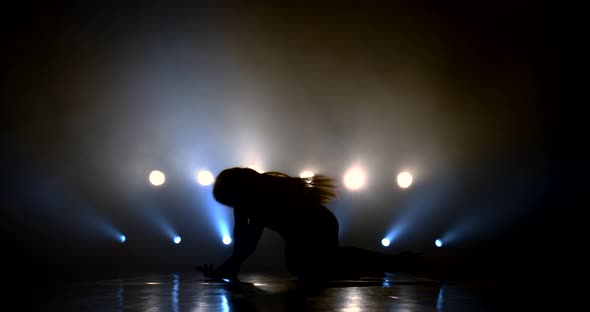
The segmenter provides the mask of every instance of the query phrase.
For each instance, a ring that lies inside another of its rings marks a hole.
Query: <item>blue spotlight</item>
[[[181,237],[179,236],[175,236],[173,240],[173,241],[175,244],[179,244],[181,241]]]
[[[384,236],[385,237],[381,240],[381,244],[385,247],[386,247],[390,246],[394,241],[396,241],[398,234],[400,231],[401,226],[398,225],[392,230]]]
[[[122,243],[124,243],[126,240],[126,236],[124,235],[120,235],[119,237],[119,241]]]
[[[220,213],[218,220],[217,221],[217,227],[218,231],[223,243],[227,245],[231,244],[232,240],[231,235],[230,237],[230,232],[227,220],[227,218],[222,218]]]
[[[439,239],[436,239],[435,241],[435,245],[440,248],[441,247],[443,246],[443,241]]]

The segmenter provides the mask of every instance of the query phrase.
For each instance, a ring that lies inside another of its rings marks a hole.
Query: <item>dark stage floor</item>
[[[504,292],[477,284],[458,282],[441,282],[405,275],[389,275],[383,279],[363,279],[359,281],[342,281],[330,283],[327,287],[314,291],[305,291],[293,278],[282,276],[254,274],[241,274],[241,280],[252,284],[231,285],[206,281],[198,272],[186,273],[131,275],[118,278],[80,282],[57,283],[44,287],[34,287],[29,291],[30,297],[22,302],[12,301],[21,310],[44,311],[221,311],[440,311],[500,311],[515,310],[524,311],[534,307],[544,307],[544,301],[550,299],[544,295],[536,296],[524,295],[520,296],[517,292]]]

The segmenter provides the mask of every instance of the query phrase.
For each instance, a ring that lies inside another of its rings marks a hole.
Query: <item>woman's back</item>
[[[249,168],[231,168],[225,170],[218,176],[214,190],[214,194],[217,200],[233,208],[241,211],[246,217],[255,222],[271,229],[286,237],[291,237],[302,232],[315,232],[327,227],[338,227],[335,217],[322,203],[321,201],[335,196],[329,179],[322,177],[317,179],[317,185],[313,185],[314,180],[295,178],[276,172],[261,174]]]

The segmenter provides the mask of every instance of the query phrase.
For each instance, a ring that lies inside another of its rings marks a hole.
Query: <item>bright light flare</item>
[[[383,238],[381,242],[381,243],[384,247],[388,247],[390,244],[391,243],[389,239],[387,238]]]
[[[227,236],[224,236],[222,241],[223,243],[223,244],[227,245],[231,244],[232,240],[231,237]]]
[[[124,243],[126,240],[126,236],[124,235],[120,235],[119,237],[119,241],[122,243]]]
[[[364,172],[360,169],[358,168],[354,168],[352,169],[351,169],[345,174],[344,179],[344,183],[346,187],[350,190],[358,190],[362,188],[365,184],[366,182],[366,176]]]
[[[435,245],[440,248],[440,247],[444,246],[442,245],[444,244],[442,240],[438,239],[435,240]]]
[[[204,170],[200,171],[199,171],[197,175],[197,180],[199,184],[204,186],[211,185],[214,181],[215,179],[213,175],[210,171]]]
[[[175,244],[179,244],[181,241],[181,237],[179,236],[175,236],[173,240],[173,241]]]
[[[402,172],[397,175],[397,183],[399,187],[403,188],[407,188],[412,184],[413,180],[413,176],[408,172]]]
[[[149,177],[148,178],[150,183],[155,186],[160,186],[165,183],[166,178],[165,177],[164,173],[161,173],[163,172],[157,170],[153,170],[149,175]]]
[[[314,177],[314,173],[311,171],[306,171],[308,170],[301,172],[299,176],[301,177],[299,178],[306,179]]]
[[[250,165],[246,167],[254,170],[258,172],[259,173],[263,173],[265,172],[262,168],[257,165]]]

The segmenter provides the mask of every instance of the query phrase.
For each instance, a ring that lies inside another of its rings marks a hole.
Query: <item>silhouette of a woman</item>
[[[216,179],[213,194],[217,201],[232,208],[234,212],[233,253],[219,268],[215,269],[210,265],[198,266],[196,269],[204,273],[205,277],[218,278],[237,279],[241,265],[255,250],[265,227],[276,232],[285,240],[285,257],[288,271],[299,279],[313,281],[323,281],[332,279],[357,278],[369,271],[383,272],[389,267],[396,266],[397,259],[392,256],[352,247],[340,247],[338,237],[339,225],[335,216],[324,205],[336,196],[335,185],[332,179],[322,175],[306,178],[291,177],[279,172],[259,173],[253,169],[236,167],[223,170]]]

